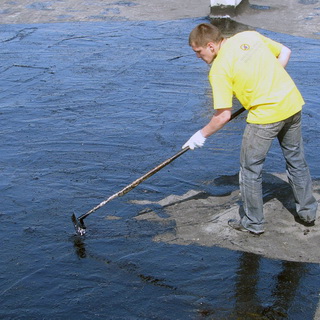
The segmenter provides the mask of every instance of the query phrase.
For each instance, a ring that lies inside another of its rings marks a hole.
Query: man
[[[233,93],[248,111],[247,122],[243,137],[241,149],[239,180],[244,212],[241,216],[239,221],[232,219],[227,223],[233,228],[240,231],[248,231],[258,235],[264,233],[264,222],[262,190],[262,167],[273,140],[277,137],[285,159],[288,179],[293,191],[296,204],[297,218],[300,222],[306,225],[313,225],[316,217],[317,203],[312,194],[312,183],[308,167],[305,160],[301,132],[301,110],[304,103],[303,99],[292,79],[284,69],[290,58],[291,50],[285,46],[266,37],[255,31],[248,31],[239,33],[229,38],[223,38],[218,28],[210,24],[200,24],[190,33],[189,44],[198,57],[212,66],[209,73],[209,80],[212,87],[215,113],[209,123],[196,133],[184,144],[183,148],[188,146],[192,149],[203,146],[207,138],[223,127],[229,120],[231,116],[232,101]]]

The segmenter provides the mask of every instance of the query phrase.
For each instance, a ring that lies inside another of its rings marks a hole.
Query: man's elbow
[[[280,63],[283,67],[287,67],[286,66],[289,61],[291,54],[291,49],[287,48],[289,47],[283,46],[279,56],[278,55],[278,59]]]
[[[231,119],[231,109],[225,109],[223,113],[222,111],[221,117],[221,121],[224,125],[225,124]]]
[[[291,49],[285,46],[284,45],[282,50],[284,51],[284,54],[287,58],[288,60],[290,58],[292,50],[291,52]]]

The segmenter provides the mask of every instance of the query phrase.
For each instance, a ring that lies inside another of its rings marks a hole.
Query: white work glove
[[[204,144],[206,140],[206,138],[202,135],[201,130],[199,130],[183,145],[182,149],[183,149],[188,146],[189,146],[190,149],[193,150],[196,148],[202,147]]]

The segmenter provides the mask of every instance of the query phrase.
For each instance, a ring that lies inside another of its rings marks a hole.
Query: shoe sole
[[[240,226],[239,221],[237,225],[235,224],[233,225],[234,222],[236,222],[232,219],[228,221],[228,225],[233,229],[237,231],[244,232],[248,232],[254,235],[257,235],[258,236],[264,233],[264,231],[258,232],[254,232],[245,228],[241,225]]]

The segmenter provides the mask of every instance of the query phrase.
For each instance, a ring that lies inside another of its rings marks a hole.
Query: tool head
[[[85,227],[84,223],[82,219],[77,219],[74,213],[73,212],[72,218],[72,222],[73,222],[76,233],[81,236],[85,235],[86,231],[86,225]]]

